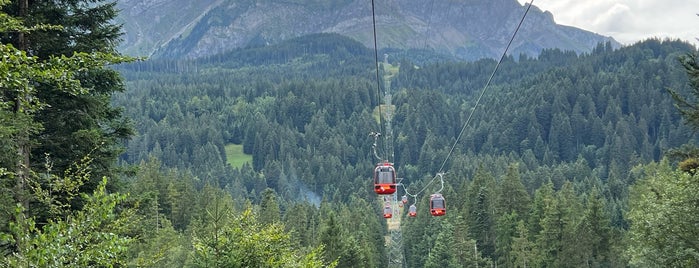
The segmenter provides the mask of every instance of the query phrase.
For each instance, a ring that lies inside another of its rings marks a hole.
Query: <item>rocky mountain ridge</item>
[[[314,33],[338,33],[356,39],[368,47],[373,47],[372,3],[368,1],[350,0],[216,0],[119,0],[118,5],[121,9],[121,18],[126,35],[121,49],[125,54],[161,58],[194,58],[213,55],[237,48],[273,44],[291,38]],[[487,57],[499,57],[526,9],[515,0],[445,0],[435,1],[387,0],[374,3],[377,43],[380,48],[419,49],[428,49],[460,59],[471,60]],[[523,54],[536,55],[544,48],[556,48],[581,52],[588,52],[600,42],[610,42],[616,46],[620,45],[611,38],[576,28],[556,24],[551,13],[542,11],[534,5],[529,12],[510,50],[513,55]]]

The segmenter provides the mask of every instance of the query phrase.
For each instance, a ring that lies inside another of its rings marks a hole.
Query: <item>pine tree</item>
[[[14,211],[7,205],[19,203],[22,208],[21,213],[3,215],[0,230],[6,231],[11,218],[15,223],[28,221],[28,216],[43,212],[43,218],[35,221],[42,225],[56,217],[64,220],[68,212],[57,214],[55,208],[50,205],[59,202],[64,206],[70,207],[67,201],[81,200],[79,193],[62,191],[44,192],[41,198],[53,200],[49,203],[45,202],[37,202],[29,189],[51,189],[49,179],[54,177],[53,159],[42,159],[41,163],[43,171],[41,176],[35,176],[41,169],[31,167],[32,163],[39,164],[29,160],[31,147],[34,137],[42,130],[42,123],[39,119],[40,115],[47,107],[48,101],[39,97],[43,86],[51,86],[53,91],[65,94],[79,96],[89,91],[79,80],[82,71],[86,69],[101,69],[107,64],[120,63],[123,59],[110,54],[98,53],[89,54],[83,53],[76,53],[70,56],[58,56],[42,60],[35,56],[27,55],[26,51],[19,50],[12,45],[3,43],[0,47],[0,54],[6,55],[0,63],[1,88],[0,97],[0,126],[0,146],[3,150],[0,154],[0,183],[5,190],[15,188],[11,191],[3,191],[0,195],[1,206],[5,212]],[[5,1],[1,1],[0,30],[18,41],[19,47],[27,47],[25,34],[48,29],[58,29],[55,25],[36,25],[29,27],[22,24],[20,20],[5,13]],[[94,182],[93,188],[102,182],[93,175],[84,178]],[[26,14],[28,1],[22,1],[21,19]],[[79,163],[88,154],[85,154],[69,163]],[[32,208],[30,204],[40,206],[41,210]],[[58,174],[70,174],[62,169]],[[15,248],[21,248],[25,245],[15,244]],[[16,243],[21,243],[21,239],[15,239]],[[42,151],[41,156],[46,157]],[[95,160],[88,163],[94,164]],[[82,182],[78,185],[83,186]]]
[[[446,220],[437,223],[441,226],[433,230],[437,232],[435,241],[433,246],[429,249],[426,261],[424,267],[430,268],[451,267],[458,267],[459,263],[455,257],[454,251],[453,226]]]
[[[526,227],[524,221],[519,221],[516,228],[517,236],[513,239],[511,247],[511,253],[513,261],[513,267],[527,268],[528,267],[539,267],[540,263],[538,257],[538,253],[536,250],[535,244],[529,238],[529,232]]]
[[[296,241],[301,245],[310,245],[315,244],[314,238],[319,224],[317,214],[317,209],[310,204],[300,202],[292,205],[288,210],[289,213],[285,213],[284,218],[284,223],[287,229],[286,230],[292,235],[292,239]]]
[[[520,179],[518,164],[511,164],[508,168],[506,174],[499,187],[497,203],[497,212],[501,215],[505,215],[514,211],[519,215],[526,215],[530,205],[531,199]]]
[[[538,258],[540,259],[542,267],[556,267],[561,264],[557,264],[558,256],[561,250],[561,239],[563,234],[564,226],[560,205],[552,192],[552,187],[550,182],[541,187],[548,190],[543,191],[537,190],[537,195],[542,194],[541,218],[538,218],[540,229],[535,235],[536,247],[539,254]]]
[[[342,231],[340,226],[336,221],[336,216],[331,212],[327,216],[326,220],[323,224],[319,237],[320,242],[326,250],[325,251],[325,259],[329,261],[338,261],[342,255],[344,251],[344,246],[342,236]]]
[[[133,133],[127,119],[123,117],[120,108],[111,107],[110,98],[113,93],[125,90],[121,78],[116,71],[102,66],[81,65],[78,61],[72,63],[63,61],[63,65],[74,64],[80,71],[75,73],[74,78],[80,82],[81,94],[60,90],[60,85],[53,83],[37,83],[35,97],[47,106],[35,114],[35,121],[41,125],[40,131],[32,134],[31,139],[38,142],[30,147],[31,155],[29,166],[38,171],[45,171],[43,164],[45,155],[49,156],[53,164],[51,169],[60,174],[89,153],[94,160],[93,165],[94,179],[113,174],[116,157],[123,151],[119,144]],[[10,43],[29,54],[36,57],[37,62],[46,63],[54,61],[58,58],[83,54],[92,58],[99,53],[117,58],[116,47],[120,37],[120,26],[114,23],[117,13],[115,3],[104,0],[79,0],[37,1],[15,0],[5,9],[10,15],[23,18],[27,28],[43,25],[56,25],[61,27],[53,27],[38,31],[6,35],[2,41]],[[88,191],[96,186],[100,180],[96,179],[87,183],[84,190]]]
[[[610,216],[606,209],[606,202],[595,187],[588,197],[586,207],[581,222],[578,226],[578,242],[577,251],[586,251],[586,256],[585,263],[593,267],[603,267],[610,266],[611,253],[612,231],[610,223]]]
[[[573,188],[573,183],[566,181],[558,192],[556,197],[558,206],[561,214],[560,219],[561,219],[562,229],[560,245],[560,251],[557,258],[557,263],[573,266],[581,266],[585,264],[585,257],[583,257],[585,250],[580,241],[588,238],[581,234],[578,229],[583,220],[583,212],[584,208]]]
[[[544,216],[546,206],[549,204],[554,197],[554,192],[553,185],[550,180],[536,190],[534,196],[534,200],[527,219],[527,225],[530,234],[535,235],[539,233],[542,228],[541,224],[541,220]]]
[[[276,193],[272,188],[267,188],[262,194],[262,199],[260,205],[259,221],[263,224],[268,224],[279,223],[281,219],[280,210],[279,205],[277,201]]]
[[[472,238],[476,239],[479,249],[485,257],[490,257],[494,256],[495,250],[495,237],[494,228],[495,224],[494,207],[494,180],[493,176],[482,167],[477,172],[467,194],[468,202],[468,215],[467,219],[470,232]]]
[[[495,243],[496,252],[496,260],[498,264],[507,267],[512,267],[514,264],[514,260],[512,250],[512,245],[514,240],[517,236],[517,225],[520,220],[519,215],[513,211],[511,213],[502,215],[497,219],[496,232],[497,235]]]
[[[671,89],[667,89],[675,101],[675,105],[682,115],[684,120],[695,130],[699,129],[699,105],[696,103],[699,98],[699,54],[691,53],[680,57],[680,62],[684,67],[686,71],[692,91],[691,93],[692,98],[685,97],[675,90]]]
[[[635,266],[658,267],[697,267],[699,263],[699,233],[695,225],[699,220],[699,210],[696,205],[699,199],[696,193],[699,182],[696,175],[692,175],[680,170],[673,170],[666,159],[659,163],[652,163],[635,170],[644,175],[632,186],[629,203],[630,209],[626,216],[631,224],[628,233],[629,240],[626,253],[630,258],[630,264]]]

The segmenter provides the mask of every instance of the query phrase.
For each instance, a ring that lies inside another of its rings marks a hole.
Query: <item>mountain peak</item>
[[[242,47],[272,44],[291,38],[314,33],[336,33],[351,37],[369,47],[373,47],[372,5],[368,1],[348,0],[325,1],[321,0],[209,0],[190,1],[185,0],[119,0],[118,5],[123,10],[121,15],[126,33],[122,51],[130,55],[147,55],[163,58],[194,58],[216,54]],[[488,57],[495,58],[501,54],[526,8],[514,0],[445,0],[436,1],[389,0],[377,3],[374,8],[377,36],[377,43],[380,48],[429,49],[461,59],[472,60]],[[568,26],[556,25],[550,12],[544,12],[534,6],[529,12],[511,48],[511,54],[537,55],[544,48],[556,48],[578,52],[589,52],[600,42],[618,43],[611,38]]]

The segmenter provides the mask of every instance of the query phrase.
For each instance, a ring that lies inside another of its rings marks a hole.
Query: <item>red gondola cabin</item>
[[[412,217],[416,217],[417,211],[416,207],[414,204],[409,207],[409,216]]]
[[[374,189],[377,194],[382,195],[393,194],[396,190],[396,173],[392,163],[384,162],[377,165],[374,171]]]
[[[442,216],[446,214],[446,203],[444,198],[441,194],[435,193],[437,194],[432,194],[430,197],[430,211],[433,216]]]
[[[405,195],[403,195],[401,200],[402,204],[406,204],[408,201],[408,197]]]
[[[392,209],[390,205],[389,206],[385,206],[384,208],[383,217],[386,218],[391,218],[392,216]]]

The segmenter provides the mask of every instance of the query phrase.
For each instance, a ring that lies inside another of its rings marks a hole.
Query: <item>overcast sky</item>
[[[677,38],[691,42],[695,45],[699,45],[699,22],[699,0],[534,0],[533,5],[544,11],[548,10],[552,13],[557,24],[572,26],[614,38],[625,45],[630,45],[638,41],[653,37],[668,38]],[[517,0],[523,4],[532,0]]]

